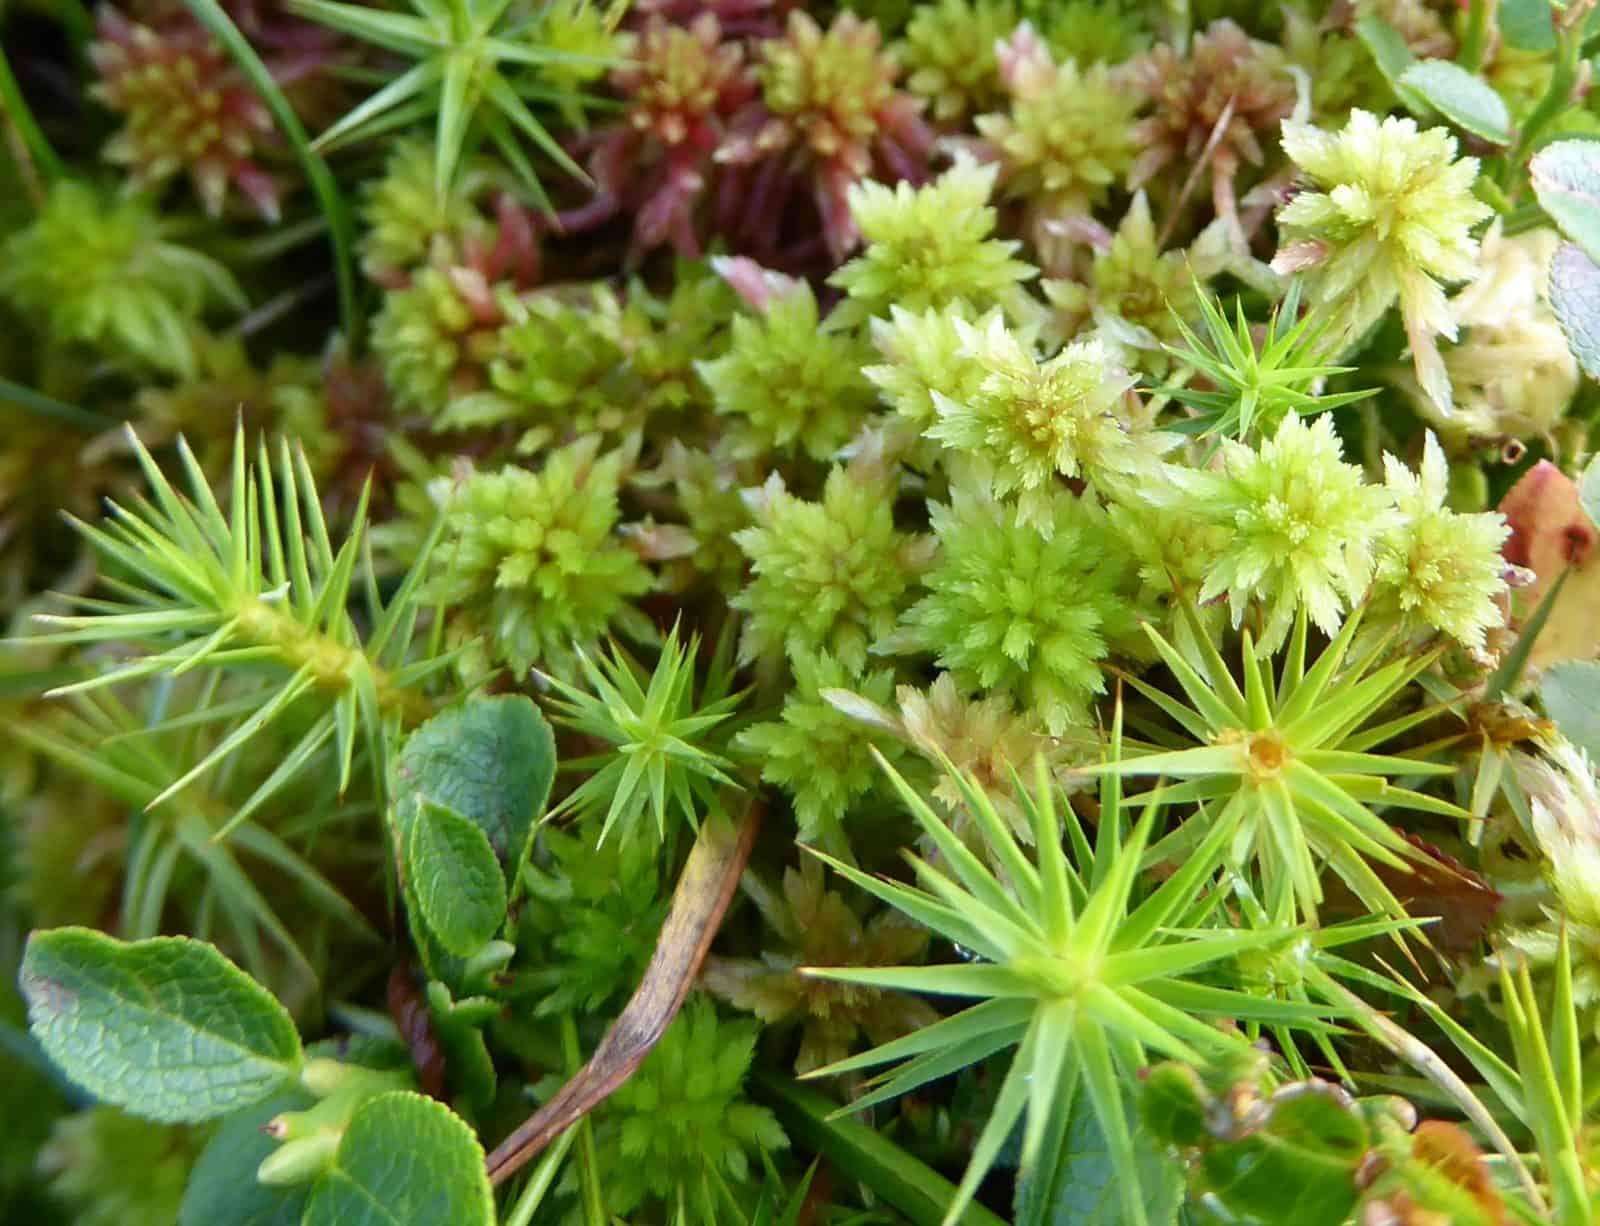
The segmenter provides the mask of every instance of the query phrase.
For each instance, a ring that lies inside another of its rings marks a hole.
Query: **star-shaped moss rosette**
[[[1203,339],[1176,310],[1171,317],[1184,342],[1181,346],[1163,346],[1185,372],[1204,377],[1204,390],[1189,385],[1163,389],[1182,404],[1197,411],[1197,416],[1170,427],[1184,433],[1217,434],[1244,440],[1258,428],[1265,434],[1274,432],[1288,412],[1311,416],[1370,397],[1377,389],[1330,393],[1318,389],[1328,377],[1352,372],[1352,367],[1328,364],[1327,318],[1316,312],[1300,313],[1302,284],[1294,280],[1282,301],[1273,310],[1258,342],[1241,302],[1237,298],[1231,324],[1219,300],[1196,285],[1196,297],[1205,332]]]
[[[1136,890],[1149,837],[1165,806],[1155,793],[1130,827],[1114,771],[1103,781],[1097,840],[1092,847],[1070,805],[1059,806],[1043,771],[1026,802],[1038,856],[1030,861],[984,791],[963,776],[953,776],[1001,867],[992,870],[966,847],[922,797],[885,763],[885,769],[920,827],[939,849],[942,868],[909,855],[919,886],[909,886],[829,860],[849,880],[974,955],[963,964],[896,968],[807,968],[807,973],[841,982],[979,1001],[951,1017],[861,1055],[816,1071],[825,1076],[901,1062],[849,1108],[864,1109],[1014,1046],[1017,1050],[944,1223],[957,1223],[1015,1127],[1024,1118],[1021,1164],[1024,1177],[1040,1153],[1052,1119],[1065,1119],[1077,1094],[1086,1094],[1114,1164],[1126,1222],[1146,1224],[1126,1091],[1155,1054],[1196,1063],[1247,1049],[1242,1034],[1205,1018],[1318,1026],[1327,1009],[1255,996],[1215,982],[1231,958],[1290,940],[1292,930],[1277,925],[1251,931],[1206,927],[1220,892],[1209,888],[1237,831],[1238,813],[1222,816],[1177,870],[1142,899]],[[1109,749],[1114,767],[1120,740],[1120,718]]]
[[[714,807],[717,788],[737,786],[728,773],[734,765],[707,744],[722,739],[714,731],[730,717],[743,694],[728,694],[714,679],[728,674],[726,667],[713,669],[712,692],[695,693],[695,663],[699,647],[698,635],[681,642],[675,626],[662,646],[656,666],[649,676],[617,646],[595,660],[577,646],[572,648],[587,689],[550,676],[544,678],[558,696],[552,703],[558,723],[613,747],[610,753],[563,763],[563,768],[595,771],[557,806],[555,813],[606,814],[598,838],[603,842],[615,829],[623,838],[633,838],[648,815],[658,841],[667,838],[669,812],[697,826],[698,814]]]
[[[574,178],[587,178],[530,107],[529,101],[551,98],[570,107],[579,101],[569,79],[574,70],[597,78],[609,64],[607,59],[560,48],[561,33],[549,23],[570,20],[570,5],[542,5],[530,10],[506,0],[411,0],[412,13],[392,12],[325,0],[290,0],[296,14],[415,62],[323,132],[315,143],[322,148],[366,139],[435,116],[435,188],[442,194],[448,190],[467,148],[486,137],[541,202],[547,198],[521,141],[526,140]]]
[[[1383,640],[1364,657],[1351,658],[1350,648],[1364,617],[1360,608],[1308,668],[1308,620],[1302,610],[1276,671],[1259,657],[1248,628],[1243,635],[1240,687],[1188,601],[1181,606],[1191,631],[1189,651],[1182,652],[1146,623],[1145,631],[1182,691],[1183,701],[1134,676],[1126,682],[1169,716],[1194,743],[1187,748],[1157,750],[1085,768],[1089,773],[1178,780],[1161,791],[1168,803],[1196,802],[1205,807],[1159,845],[1169,855],[1181,856],[1215,824],[1235,830],[1226,859],[1230,867],[1257,873],[1267,913],[1280,922],[1315,920],[1323,897],[1321,868],[1330,868],[1374,914],[1404,919],[1406,910],[1369,860],[1405,873],[1419,854],[1372,806],[1468,819],[1465,810],[1396,782],[1410,777],[1450,775],[1457,767],[1373,749],[1437,714],[1432,706],[1409,709],[1381,723],[1372,723],[1440,654],[1402,654],[1382,665]]]

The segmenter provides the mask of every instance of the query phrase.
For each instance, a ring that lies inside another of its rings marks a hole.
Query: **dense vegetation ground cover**
[[[0,17],[0,711],[5,747],[0,785],[0,1216],[30,1224],[536,1224],[1197,1223],[1589,1226],[1600,1210],[1600,511],[1600,108],[1590,94],[1600,23],[1593,0],[854,0],[392,0],[5,0]]]

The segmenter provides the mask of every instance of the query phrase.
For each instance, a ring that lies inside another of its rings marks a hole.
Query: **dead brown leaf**
[[[487,1157],[490,1183],[500,1184],[626,1081],[664,1033],[689,992],[742,875],[760,821],[761,805],[758,799],[738,825],[710,818],[704,821],[678,883],[654,953],[636,991],[581,1070]]]
[[[1508,562],[1533,571],[1537,581],[1517,593],[1514,622],[1528,617],[1562,571],[1573,570],[1533,648],[1528,664],[1536,670],[1566,659],[1591,659],[1600,654],[1600,622],[1592,612],[1600,603],[1600,534],[1583,509],[1576,484],[1553,463],[1542,461],[1532,467],[1505,496],[1499,507],[1512,531],[1503,551]]]

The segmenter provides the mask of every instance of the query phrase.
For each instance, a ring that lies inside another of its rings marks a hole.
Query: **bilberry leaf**
[[[1566,243],[1559,247],[1552,262],[1549,284],[1550,299],[1573,355],[1591,377],[1600,378],[1600,265],[1577,245]],[[1596,238],[1600,238],[1600,214],[1597,214]]]
[[[424,921],[446,951],[461,957],[470,956],[492,939],[507,911],[506,879],[485,831],[452,809],[424,799],[410,825],[406,846],[406,871]]]
[[[1600,142],[1576,139],[1557,141],[1541,149],[1528,164],[1531,182],[1539,203],[1569,239],[1576,243],[1591,260],[1600,262]]]
[[[64,928],[32,934],[22,963],[20,981],[34,1035],[71,1080],[103,1101],[142,1117],[169,1122],[195,1122],[221,1115],[256,1102],[283,1085],[295,1072],[303,1054],[293,1020],[273,996],[206,943],[183,937],[161,937],[126,944],[86,928]]]
[[[1413,90],[1451,122],[1470,133],[1500,145],[1509,145],[1512,135],[1511,116],[1503,100],[1483,79],[1447,60],[1420,60],[1401,73],[1400,84]]]
[[[196,1161],[184,1193],[177,1226],[299,1226],[310,1185],[276,1186],[261,1184],[253,1174],[264,1158],[277,1149],[279,1142],[263,1132],[263,1126],[281,1112],[305,1110],[316,1101],[307,1090],[293,1085],[225,1118]]]
[[[454,811],[482,830],[502,864],[516,864],[522,858],[534,826],[547,802],[555,770],[555,752],[552,731],[535,704],[525,696],[499,696],[473,701],[447,709],[417,729],[406,742],[400,754],[397,796],[428,800]]]
[[[1569,741],[1588,752],[1591,758],[1600,760],[1600,663],[1593,661],[1566,661],[1550,667],[1543,679],[1540,692],[1546,712]]]
[[[468,1125],[441,1103],[409,1091],[383,1093],[363,1105],[352,1119],[338,1147],[331,1169],[315,1183],[302,1226],[411,1226],[422,1223],[448,1223],[452,1226],[487,1226],[494,1221],[494,1208],[480,1144]]]

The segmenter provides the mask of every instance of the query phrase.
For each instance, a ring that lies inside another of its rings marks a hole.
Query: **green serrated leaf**
[[[1261,1125],[1237,1141],[1213,1146],[1204,1151],[1198,1177],[1207,1193],[1239,1220],[1255,1221],[1263,1226],[1343,1226],[1356,1201],[1356,1172],[1370,1145],[1363,1117],[1339,1100],[1333,1087],[1308,1085],[1292,1096],[1273,1103]]]
[[[1016,1226],[1114,1226],[1124,1221],[1118,1166],[1086,1094],[1075,1095],[1064,1118],[1053,1121],[1052,1144],[1047,1145],[1036,1168],[1019,1182],[1016,1204]],[[1186,1191],[1180,1167],[1152,1143],[1142,1128],[1134,1136],[1139,1188],[1150,1223],[1175,1222]]]
[[[1557,251],[1552,263],[1549,282],[1549,295],[1570,349],[1590,378],[1600,378],[1600,266],[1583,250],[1571,243],[1564,243]]]
[[[1530,178],[1539,203],[1569,239],[1576,243],[1591,260],[1600,262],[1600,142],[1580,139],[1555,141],[1540,150],[1529,163]]]
[[[1505,103],[1489,84],[1480,77],[1449,61],[1433,59],[1417,62],[1406,69],[1399,78],[1400,84],[1414,91],[1451,122],[1463,129],[1496,144],[1508,145],[1512,137],[1512,120]]]
[[[406,842],[406,869],[425,923],[446,950],[463,958],[472,955],[492,938],[506,915],[507,899],[506,877],[483,830],[455,811],[425,799],[411,823]]]
[[[417,729],[402,747],[397,768],[400,778],[395,795],[424,798],[454,811],[478,827],[487,837],[501,863],[513,865],[522,859],[536,822],[548,799],[555,768],[555,752],[552,731],[535,704],[525,696],[498,696],[468,702],[446,710]]]
[[[415,1093],[400,1091],[378,1095],[354,1115],[339,1145],[331,1169],[316,1182],[303,1218],[303,1226],[415,1226],[422,1223],[448,1223],[452,1226],[489,1226],[494,1220],[494,1205],[481,1146],[471,1129],[443,1104]]]
[[[87,928],[62,928],[31,935],[19,977],[34,1035],[70,1079],[100,1099],[138,1116],[168,1122],[197,1122],[253,1104],[284,1084],[295,1072],[303,1053],[292,1019],[272,996],[207,943],[181,937],[160,937],[128,944]]]
[[[1415,92],[1402,84],[1401,78],[1417,61],[1399,31],[1376,15],[1369,14],[1355,22],[1355,33],[1368,50],[1380,73],[1410,110],[1427,113],[1429,108]]]
[[[271,1096],[226,1117],[192,1168],[184,1194],[177,1226],[298,1226],[310,1189],[308,1185],[285,1187],[263,1185],[254,1178],[254,1171],[280,1143],[263,1132],[263,1126],[279,1113],[306,1109],[316,1101],[309,1092],[297,1086]]]
[[[1567,661],[1552,666],[1543,677],[1540,692],[1546,713],[1569,741],[1588,752],[1591,757],[1600,761],[1600,663],[1592,661]]]

